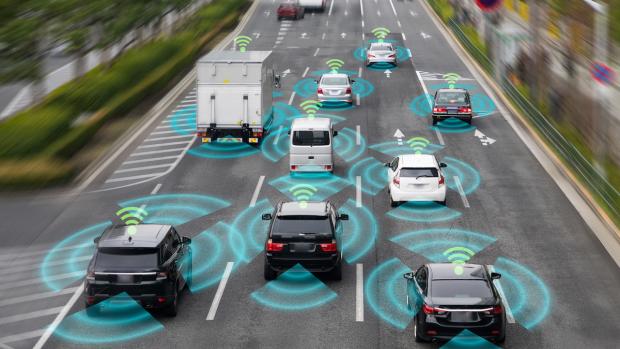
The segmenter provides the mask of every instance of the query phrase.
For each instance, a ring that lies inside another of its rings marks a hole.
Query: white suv
[[[434,155],[427,155],[418,154],[414,155],[401,155],[395,158],[390,162],[385,164],[388,169],[388,175],[389,185],[388,190],[391,206],[396,208],[401,202],[412,201],[434,201],[439,202],[444,205],[446,204],[446,188],[445,177],[442,171],[446,164],[438,162]]]

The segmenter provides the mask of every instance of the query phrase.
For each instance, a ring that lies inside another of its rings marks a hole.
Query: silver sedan
[[[366,66],[369,66],[375,63],[389,63],[394,65],[398,65],[397,58],[397,52],[391,43],[382,43],[371,43],[366,51]]]
[[[352,92],[352,85],[355,81],[351,79],[347,74],[335,73],[323,74],[321,79],[316,81],[318,85],[317,94],[318,100],[322,102],[344,102],[352,104],[353,103]]]

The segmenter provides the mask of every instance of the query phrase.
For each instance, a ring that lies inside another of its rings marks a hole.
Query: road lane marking
[[[364,17],[364,11],[363,0],[361,0],[359,1],[360,5],[361,16]]]
[[[186,148],[173,148],[175,149],[171,149],[152,151],[142,152],[136,153],[132,153],[130,156],[130,157],[146,155],[158,154],[162,153],[173,152],[182,151]]]
[[[277,132],[276,131],[276,136],[275,136],[273,141],[273,145],[277,145],[280,136],[284,126],[282,125],[280,125]]]
[[[16,273],[22,273],[26,271],[40,269],[41,265],[40,260],[37,259],[37,261],[25,261],[29,263],[18,263],[24,265],[20,267],[14,267],[19,264],[13,264],[5,269],[0,269],[0,277]],[[67,264],[65,260],[61,260],[57,261],[46,263],[46,267],[50,267],[55,266]],[[81,257],[77,257],[72,259],[72,261],[79,262],[91,260],[92,256],[83,256]]]
[[[357,262],[356,267],[356,322],[364,322],[364,287],[363,277],[364,279],[363,270],[363,264]]]
[[[0,318],[0,325],[2,325],[32,319],[58,314],[63,309],[62,305],[61,307],[50,308],[32,312],[28,313],[19,314]]]
[[[358,71],[358,77],[361,78],[362,78],[363,71],[361,66],[360,68],[359,66]]]
[[[444,146],[445,144],[445,142],[441,133],[438,129],[435,129],[435,132],[440,144],[440,145]]]
[[[7,348],[6,343],[21,341],[25,340],[39,337],[46,332],[45,331],[44,329],[39,329],[41,330],[36,330],[22,333],[8,336],[0,338],[0,345],[1,345]],[[41,348],[36,348],[39,349]]]
[[[460,179],[458,176],[453,176],[453,178],[457,187],[459,193],[462,199],[463,203],[466,208],[468,208],[471,206],[470,205],[467,198],[462,186]]]
[[[5,290],[17,288],[25,286],[35,285],[41,283],[41,277],[36,278],[17,281],[13,281],[7,280],[11,283],[5,284],[0,284],[0,290]],[[54,275],[52,276],[46,276],[46,281],[53,281],[74,278],[77,276],[83,276],[85,272],[81,271],[76,271],[74,272]]]
[[[310,67],[306,67],[303,74],[302,73],[302,78],[305,78],[307,74],[309,71]]]
[[[331,17],[333,8],[335,1],[335,0],[332,0],[330,6],[328,14],[329,17],[330,15]]]
[[[157,194],[161,188],[162,187],[162,183],[158,183],[155,187],[151,192],[150,194],[153,195]]]
[[[390,4],[392,9],[395,16],[397,17],[398,15],[393,2],[394,1],[390,0]]]
[[[262,187],[265,177],[263,174],[262,176],[260,176],[254,191],[252,198],[251,197],[250,207],[254,207],[255,206]]]
[[[398,19],[397,22],[398,27],[402,28],[402,25],[400,21]]]
[[[323,33],[322,36],[322,40],[325,40],[326,34],[327,33]]]
[[[161,143],[156,144],[142,145],[137,147],[136,149],[145,149],[163,147],[177,145],[182,145],[187,144],[187,141],[181,141],[177,142]]]
[[[1,300],[0,301],[0,307],[4,306],[17,304],[22,303],[35,301],[49,298],[61,296],[75,292],[80,287],[74,287],[70,288],[66,288],[59,291],[51,291],[33,294]]]
[[[161,131],[153,132],[149,135],[151,136],[155,135],[172,134],[176,134],[184,132],[188,132],[192,133],[196,131],[196,129],[194,128],[183,128],[185,129],[181,129],[166,131]]]
[[[506,315],[508,323],[514,324],[515,322],[514,316],[505,296],[500,280],[492,280],[495,285],[497,290],[500,295],[502,303],[506,312]],[[488,269],[492,272],[496,272],[493,265],[487,265]]]
[[[320,49],[321,48],[317,47],[316,51],[315,51],[313,56],[316,57],[318,54]]]
[[[209,321],[214,320],[217,310],[225,289],[227,283],[233,268],[234,262],[228,262],[217,290],[210,309],[207,316],[206,320]]]
[[[144,142],[148,142],[159,141],[177,139],[181,139],[191,137],[193,137],[193,135],[181,135],[179,136],[172,136],[153,138],[148,138],[144,140]]]
[[[296,94],[295,90],[291,95],[289,100],[288,103],[290,105],[292,105],[294,99]]]
[[[356,145],[361,145],[361,127],[360,125],[356,125]]]
[[[48,326],[33,348],[34,349],[41,349],[55,330],[65,317],[73,306],[77,301],[80,297],[84,290],[84,283],[82,283],[75,291],[70,300],[65,305],[61,311],[57,316],[50,326]]]
[[[356,105],[359,106],[360,106],[360,95],[358,94],[356,94]]]
[[[356,207],[360,208],[361,206],[362,208],[362,177],[360,176],[356,176]]]
[[[104,183],[111,183],[122,182],[132,180],[148,178],[154,178],[162,175],[166,173],[167,172],[163,172],[159,173],[155,173],[151,174],[139,175],[127,177],[113,178],[109,179]]]
[[[407,39],[405,33],[401,33],[401,35],[404,41],[408,40]]]

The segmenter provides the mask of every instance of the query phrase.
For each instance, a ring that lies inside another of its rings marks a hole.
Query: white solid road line
[[[356,266],[356,322],[364,322],[364,283],[363,264],[359,263]]]
[[[168,131],[161,131],[153,132],[148,136],[167,134],[177,134],[180,132],[194,132],[197,130],[194,128],[185,128],[181,129],[174,130]]]
[[[0,269],[0,278],[6,275],[17,273],[22,273],[26,271],[40,269],[41,267],[41,263],[38,259],[37,262],[27,263],[22,264],[28,264],[21,267],[15,267],[12,265],[6,268]],[[50,267],[67,264],[65,260],[60,260],[62,261],[58,261],[46,263],[46,267]],[[71,260],[76,262],[80,262],[90,260],[93,256],[83,256],[81,257],[77,257]]]
[[[356,145],[361,145],[361,127],[360,125],[356,125]]]
[[[173,136],[154,138],[148,138],[143,141],[146,142],[150,142],[166,140],[177,139],[181,139],[195,136],[192,134],[189,135],[185,135]]]
[[[206,319],[208,321],[214,320],[218,308],[226,286],[234,265],[234,262],[228,262],[217,290],[215,295],[211,306]]]
[[[75,292],[78,287],[71,287],[73,288],[68,288],[57,291],[52,291],[40,293],[6,299],[0,300],[0,307],[4,306],[11,305],[28,302],[31,302],[39,300],[44,299],[61,296]]]
[[[163,164],[159,165],[153,165],[149,166],[135,167],[123,169],[116,170],[114,173],[115,174],[132,172],[148,170],[154,169],[165,168],[170,166],[170,164]]]
[[[162,183],[158,183],[155,187],[151,192],[150,194],[153,195],[157,194],[161,188],[162,187]]]
[[[441,133],[438,129],[435,129],[435,132],[440,144],[440,145],[444,146],[445,144],[445,142]]]
[[[41,349],[58,326],[70,310],[80,297],[84,289],[84,283],[82,283],[75,291],[70,300],[65,305],[61,311],[54,320],[51,325],[46,328],[43,334],[39,339],[33,348],[34,349]]]
[[[137,147],[136,149],[145,149],[154,148],[171,146],[176,145],[183,145],[187,144],[188,141],[180,141],[178,142],[160,143],[156,144],[142,145]]]
[[[169,149],[153,151],[141,152],[137,153],[133,153],[129,156],[132,157],[146,155],[158,154],[162,153],[175,152],[179,152],[185,150],[185,148],[175,148],[173,149]]]
[[[6,343],[8,343],[20,341],[39,337],[40,336],[45,333],[45,329],[39,329],[41,330],[36,330],[8,336],[0,338],[0,345],[2,345],[6,346]],[[39,349],[41,348],[36,348]]]
[[[390,0],[390,4],[392,9],[395,16],[398,17],[398,14],[395,8],[394,4],[392,0]]]
[[[305,78],[307,74],[309,71],[310,67],[306,67],[303,74],[302,73],[302,78]]]
[[[295,97],[296,93],[294,90],[293,93],[292,93],[288,102],[289,105],[292,105],[293,101]]]
[[[328,14],[328,16],[331,16],[332,14],[333,7],[336,0],[332,0],[330,6]]]
[[[249,206],[252,207],[254,207],[255,206],[262,187],[265,177],[263,174],[259,179],[258,181],[255,189]]]
[[[166,173],[167,172],[162,172],[160,173],[156,173],[141,175],[132,176],[128,177],[113,178],[106,180],[105,184],[106,183],[114,183],[121,182],[138,179],[150,178],[154,178],[162,175]]]
[[[5,290],[12,289],[25,286],[35,285],[41,283],[41,277],[36,277],[38,278],[17,281],[13,281],[8,284],[0,284],[0,290]],[[77,272],[74,272],[50,276],[47,276],[46,279],[48,281],[62,280],[76,277],[77,276],[83,276],[84,272],[75,271]]]
[[[363,71],[362,67],[359,67],[358,70],[358,77],[361,78],[362,78]]]
[[[493,280],[497,290],[500,295],[502,303],[506,312],[506,316],[508,323],[514,324],[515,322],[514,316],[505,296],[500,280]],[[494,272],[495,272],[494,266],[492,265],[487,265],[489,271]]]
[[[363,0],[358,1],[360,2],[360,6],[361,16],[363,19],[364,15],[364,11]]]
[[[318,46],[317,48],[313,55],[315,58],[317,56],[320,50],[320,49]]]
[[[360,176],[356,176],[356,207],[360,208],[361,206],[362,208],[362,177]]]
[[[453,176],[453,178],[457,187],[459,193],[462,199],[463,203],[466,208],[468,208],[471,206],[470,205],[467,198],[462,186],[460,179],[458,176]]]
[[[50,308],[32,312],[28,313],[19,314],[0,318],[0,325],[22,321],[57,314],[64,308],[62,306],[60,307]]]

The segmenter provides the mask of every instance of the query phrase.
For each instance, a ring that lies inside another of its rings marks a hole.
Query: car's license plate
[[[457,109],[449,109],[449,114],[457,114]]]
[[[222,138],[218,138],[217,141],[219,143],[240,143],[243,141],[242,138],[237,138],[226,137]]]
[[[117,275],[117,281],[120,283],[133,283],[133,275]]]
[[[337,90],[332,90],[331,92],[330,90],[330,95],[335,96],[340,95],[341,93],[341,91]]]

